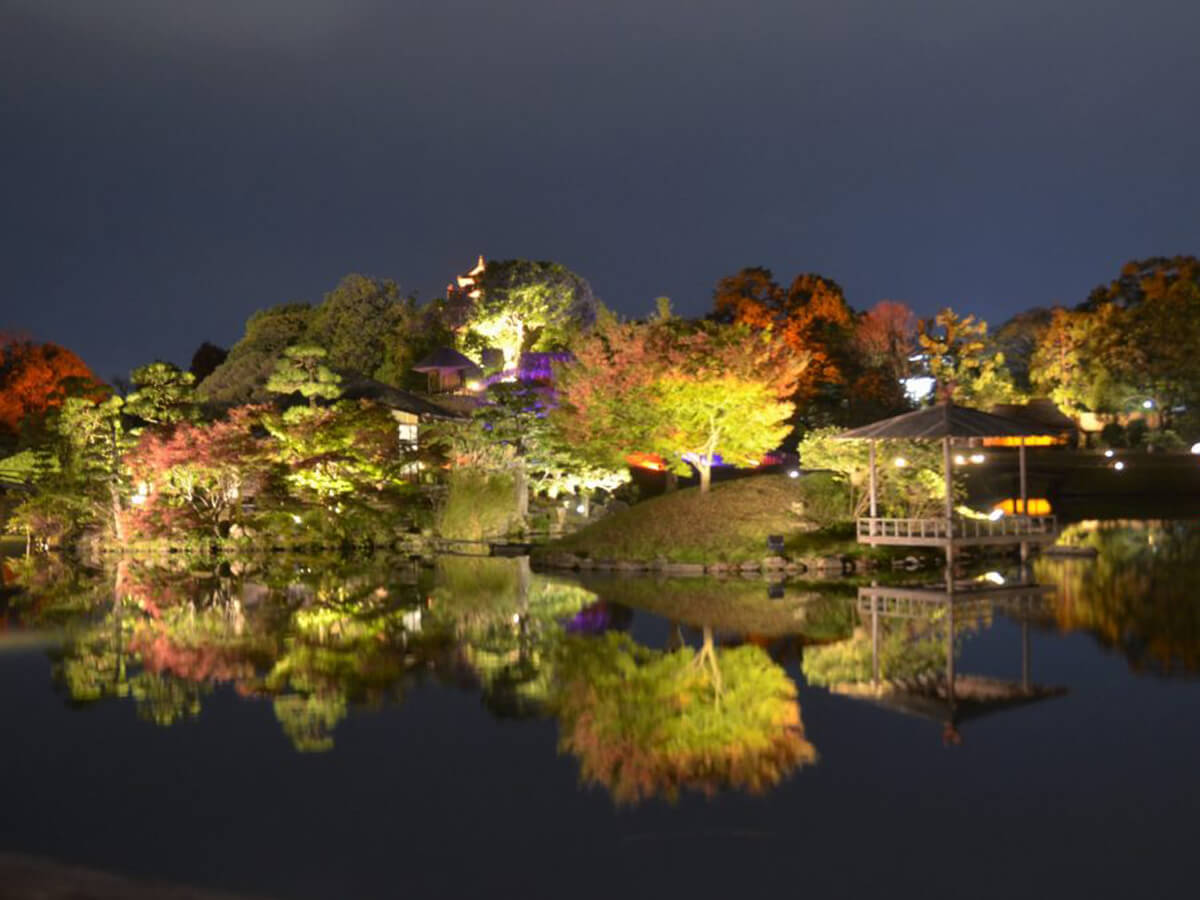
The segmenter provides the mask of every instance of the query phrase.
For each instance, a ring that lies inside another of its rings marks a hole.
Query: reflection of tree
[[[1191,522],[1162,522],[1139,527],[1119,525],[1097,527],[1094,523],[1075,525],[1064,531],[1063,542],[1093,547],[1098,551],[1097,559],[1039,559],[1034,568],[1038,580],[1056,586],[1056,622],[1062,629],[1091,631],[1105,645],[1118,649],[1135,669],[1151,668],[1167,673],[1200,673],[1200,596],[1195,592],[1196,560],[1200,558],[1200,530]]]
[[[914,682],[940,676],[946,666],[946,638],[927,623],[890,621],[879,625],[879,657],[880,679],[893,682]],[[873,642],[869,629],[858,627],[848,639],[825,645],[805,647],[801,668],[808,684],[821,687],[872,682],[873,678]]]
[[[544,706],[549,688],[553,650],[563,633],[561,623],[597,599],[593,593],[577,585],[530,573],[528,558],[445,557],[438,560],[431,620],[453,630],[461,641],[463,657],[483,684],[485,703],[499,716],[522,716],[540,713]]]
[[[327,692],[307,695],[295,694],[284,694],[274,699],[274,712],[284,732],[288,736],[296,750],[302,752],[324,752],[332,749],[334,745],[332,733],[338,722],[346,716],[347,708],[345,699],[336,693]]]
[[[671,652],[654,651],[636,644],[628,635],[610,632],[598,638],[567,638],[558,659],[555,700],[561,726],[560,747],[580,757],[583,780],[604,785],[618,803],[634,803],[660,794],[674,801],[683,787],[711,794],[725,787],[760,793],[779,782],[792,770],[817,758],[814,747],[805,739],[794,684],[761,648],[749,645],[731,649],[713,649],[710,630],[706,635],[707,654],[686,648]]]

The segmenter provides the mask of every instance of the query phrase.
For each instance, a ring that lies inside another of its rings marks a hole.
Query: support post
[[[1021,436],[1019,447],[1019,485],[1020,503],[1019,510],[1022,515],[1028,516],[1027,476],[1025,437]],[[1027,542],[1020,542],[1020,558],[1023,564],[1027,560],[1029,547]]]
[[[869,442],[869,514],[870,518],[869,535],[874,536],[876,532],[877,502],[877,472],[876,441],[872,438]]]

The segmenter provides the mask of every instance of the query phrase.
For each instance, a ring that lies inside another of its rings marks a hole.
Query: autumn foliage
[[[0,335],[0,431],[17,432],[24,417],[58,406],[66,394],[70,382],[64,383],[65,379],[79,379],[80,383],[99,386],[99,382],[84,362],[73,352],[53,343],[36,344],[27,340],[19,340]]]

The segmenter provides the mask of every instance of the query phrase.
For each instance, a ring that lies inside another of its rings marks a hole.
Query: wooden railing
[[[1034,540],[1052,538],[1057,534],[1055,516],[1004,516],[996,519],[953,518],[894,518],[868,517],[857,519],[857,535],[860,542],[911,543],[915,545],[952,541],[977,542],[1018,542],[1022,539]]]

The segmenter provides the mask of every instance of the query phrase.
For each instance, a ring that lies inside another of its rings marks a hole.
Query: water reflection
[[[1097,559],[1037,560],[1033,574],[1055,589],[1049,594],[995,587],[941,598],[900,585],[862,590],[848,582],[767,584],[758,579],[593,578],[582,582],[538,574],[525,558],[442,557],[431,569],[406,559],[274,556],[199,570],[173,559],[116,561],[105,570],[84,570],[47,557],[9,563],[5,577],[14,583],[0,600],[0,630],[57,629],[52,655],[54,685],[71,704],[130,703],[145,722],[165,727],[201,716],[215,690],[228,690],[271,709],[281,731],[298,752],[335,750],[338,726],[357,710],[398,706],[415,686],[430,679],[475,693],[492,716],[554,718],[559,726],[559,749],[578,760],[581,780],[607,789],[617,804],[676,797],[686,791],[765,791],[816,759],[821,737],[806,734],[799,699],[806,687],[927,717],[942,725],[947,742],[957,742],[966,719],[1050,697],[1061,689],[1034,682],[1030,625],[1088,631],[1125,655],[1137,670],[1192,674],[1200,663],[1200,602],[1189,588],[1200,553],[1200,529],[1190,522],[1103,526],[1091,523],[1068,530],[1067,539],[1097,549]],[[1020,629],[1012,647],[1011,681],[963,672],[963,649],[1002,615],[1015,619]]]
[[[1134,669],[1166,675],[1195,675],[1200,669],[1200,595],[1193,589],[1200,572],[1200,522],[1181,521],[1085,522],[1068,527],[1063,533],[1063,542],[1097,551],[1094,558],[1039,558],[1034,567],[1039,580],[1056,586],[1059,601],[1047,621],[1066,631],[1085,630],[1095,635],[1104,645],[1120,652]]]
[[[684,788],[711,794],[728,787],[759,793],[773,786],[798,767],[816,761],[816,751],[804,734],[795,685],[783,670],[758,646],[748,645],[728,649],[715,647],[712,629],[706,627],[701,648],[660,651],[641,646],[626,634],[610,633],[600,638],[572,638],[562,646],[556,703],[561,725],[560,747],[580,758],[582,780],[605,787],[618,804],[635,803],[658,795],[674,801]]]

